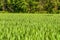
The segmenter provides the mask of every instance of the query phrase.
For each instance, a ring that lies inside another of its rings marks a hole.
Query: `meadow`
[[[0,40],[60,40],[60,14],[0,14]]]

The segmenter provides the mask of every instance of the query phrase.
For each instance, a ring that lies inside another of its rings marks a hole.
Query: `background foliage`
[[[22,12],[29,13],[40,12],[44,11],[51,12],[58,12],[59,9],[60,11],[60,0],[0,0],[0,11],[4,11],[13,12]]]

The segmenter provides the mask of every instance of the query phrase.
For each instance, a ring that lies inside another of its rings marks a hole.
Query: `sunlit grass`
[[[19,13],[21,14],[0,14],[0,40],[60,40],[60,13],[59,15],[57,14],[23,14]]]

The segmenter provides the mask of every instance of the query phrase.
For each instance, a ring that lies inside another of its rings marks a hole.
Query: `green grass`
[[[0,40],[60,40],[60,14],[0,14]]]

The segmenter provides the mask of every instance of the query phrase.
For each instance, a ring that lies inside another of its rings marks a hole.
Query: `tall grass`
[[[60,15],[56,14],[0,14],[0,40],[60,40]]]

